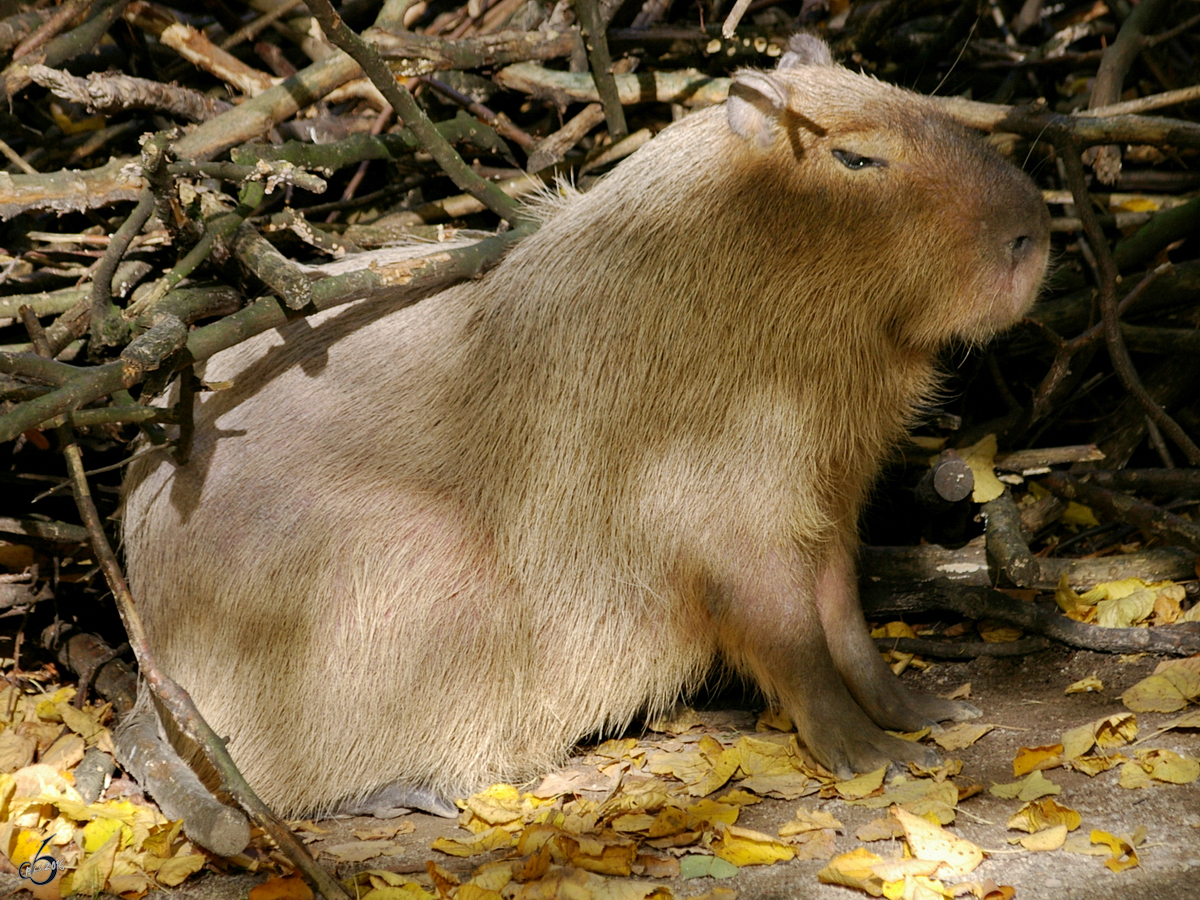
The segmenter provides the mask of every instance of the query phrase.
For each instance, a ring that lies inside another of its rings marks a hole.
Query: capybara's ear
[[[804,33],[799,33],[790,37],[787,51],[781,56],[777,65],[777,69],[788,69],[804,66],[835,66],[829,47],[825,42],[813,35]]]
[[[726,112],[729,125],[733,132],[763,148],[769,147],[774,140],[775,126],[787,107],[786,88],[769,73],[754,70],[736,72],[731,82],[726,103]]]

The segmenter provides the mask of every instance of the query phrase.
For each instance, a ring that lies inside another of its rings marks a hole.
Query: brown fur
[[[910,694],[884,666],[866,633],[854,585],[855,519],[881,461],[935,382],[935,353],[950,340],[978,341],[1020,317],[1041,284],[1049,219],[1033,183],[918,96],[832,65],[802,39],[782,70],[740,73],[732,100],[672,125],[584,196],[571,195],[489,276],[394,313],[359,303],[254,339],[210,360],[204,378],[235,384],[200,400],[193,459],[178,470],[161,457],[137,464],[130,475],[124,528],[130,577],[161,663],[190,692],[261,796],[287,814],[333,809],[392,785],[451,796],[499,779],[522,779],[555,764],[581,736],[623,728],[639,711],[662,709],[700,681],[720,654],[787,709],[815,756],[842,774],[929,753],[882,732],[970,714],[969,707]],[[852,171],[832,150],[888,162]]]

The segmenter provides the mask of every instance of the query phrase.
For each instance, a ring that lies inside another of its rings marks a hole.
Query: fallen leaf
[[[651,731],[675,735],[682,734],[704,723],[701,718],[694,709],[685,705],[679,705],[667,714],[647,721],[645,726]]]
[[[974,486],[971,500],[976,503],[984,503],[994,500],[1003,494],[1004,486],[994,473],[994,461],[998,446],[996,435],[989,434],[973,445],[959,450],[959,454],[971,469],[974,477]]]
[[[956,751],[972,745],[984,735],[991,731],[996,726],[989,724],[960,723],[933,735],[933,741],[945,751]]]
[[[632,874],[632,863],[636,856],[637,844],[623,839],[605,840],[589,835],[581,835],[576,838],[565,834],[561,834],[554,840],[561,849],[567,863],[576,868],[602,875],[619,876],[628,876]]]
[[[1119,837],[1103,831],[1093,830],[1090,837],[1093,844],[1102,844],[1110,849],[1111,857],[1105,861],[1105,866],[1115,872],[1120,872],[1139,865],[1135,847],[1144,839],[1145,832],[1144,828],[1139,828],[1132,837],[1123,836]]]
[[[723,878],[733,877],[738,871],[738,867],[729,861],[715,856],[689,855],[680,860],[680,877],[684,879],[690,879],[702,877]]]
[[[1036,770],[1044,770],[1061,766],[1063,762],[1063,752],[1064,748],[1062,744],[1029,748],[1023,747],[1019,749],[1013,763],[1013,775],[1018,778]]]
[[[862,890],[874,896],[881,896],[883,880],[873,872],[873,867],[884,861],[881,857],[861,847],[852,851],[838,855],[829,861],[828,865],[817,873],[817,878],[820,883],[841,885]]]
[[[1062,847],[1067,837],[1068,829],[1066,825],[1057,825],[1019,839],[1018,841],[1027,851],[1042,852],[1056,850]]]
[[[1118,713],[1066,731],[1062,734],[1063,753],[1064,759],[1070,760],[1082,755],[1096,745],[1105,748],[1121,746],[1129,743],[1137,737],[1137,717],[1131,713]]]
[[[1136,712],[1173,712],[1186,708],[1189,702],[1200,698],[1200,673],[1184,667],[1178,666],[1164,669],[1143,679],[1121,694],[1120,698],[1126,707]]]
[[[886,766],[872,772],[864,774],[848,780],[836,783],[834,787],[838,795],[847,800],[861,799],[881,789],[886,772]]]
[[[1061,791],[1061,787],[1053,783],[1044,777],[1040,771],[1035,771],[1021,781],[1005,784],[995,784],[989,789],[989,793],[1005,799],[1017,799],[1028,802],[1049,795],[1058,795]]]
[[[875,819],[856,830],[855,836],[859,841],[870,842],[897,838],[903,836],[903,829],[895,819],[890,817]]]
[[[321,844],[318,848],[321,854],[336,859],[339,863],[354,862],[361,862],[371,859],[398,854],[400,847],[394,843],[386,840],[375,840],[373,841],[359,841],[329,845]]]
[[[1101,679],[1093,675],[1073,683],[1065,689],[1065,693],[1069,695],[1072,694],[1094,692],[1102,692],[1104,688]]]
[[[512,846],[514,842],[512,835],[500,828],[494,828],[476,835],[473,841],[463,841],[442,837],[435,840],[431,845],[432,849],[457,857],[467,857],[490,852],[497,849],[506,849]]]
[[[1069,831],[1075,830],[1081,823],[1081,816],[1077,811],[1060,805],[1050,797],[1027,803],[1010,818],[1006,827],[1010,829],[1027,831],[1033,833],[1061,825]]]
[[[1189,784],[1200,778],[1200,759],[1182,756],[1170,750],[1157,749],[1137,752],[1138,761],[1154,780],[1176,784]]]
[[[766,834],[736,826],[728,826],[720,837],[713,841],[711,846],[717,856],[739,867],[754,865],[770,865],[776,862],[790,860],[795,856],[795,852],[790,846],[783,844]]]
[[[778,833],[780,837],[788,837],[807,832],[818,831],[825,829],[840,831],[845,827],[830,813],[823,811],[810,811],[800,806],[796,813],[796,817],[779,828]]]
[[[972,687],[970,682],[967,682],[944,696],[944,698],[953,700],[960,699],[969,699],[972,695],[971,693]]]
[[[1143,589],[1120,598],[1101,600],[1096,603],[1097,610],[1095,623],[1101,627],[1116,628],[1131,627],[1145,622],[1154,610],[1156,594],[1153,590]]]
[[[982,862],[983,852],[977,845],[956,836],[923,818],[909,813],[898,807],[893,807],[889,812],[903,828],[910,851],[915,858],[928,861],[937,861],[941,864],[933,874],[943,877],[960,877],[971,872]]]

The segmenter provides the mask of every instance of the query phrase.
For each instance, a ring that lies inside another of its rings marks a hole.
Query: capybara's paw
[[[352,815],[373,815],[383,818],[390,818],[397,814],[395,810],[416,809],[441,817],[452,818],[458,815],[459,811],[452,801],[439,793],[428,788],[394,783],[382,787],[361,798],[347,801],[337,808],[338,813]]]
[[[886,686],[886,690],[880,690],[871,705],[864,704],[864,708],[874,722],[882,728],[900,731],[916,731],[926,727],[932,727],[943,721],[962,721],[979,717],[983,713],[973,705],[962,701],[943,699],[932,695],[910,690],[894,677]]]
[[[959,722],[977,718],[982,715],[982,711],[973,705],[964,701],[943,699],[930,695],[911,693],[910,697],[917,702],[919,712],[929,724],[947,721]]]
[[[938,766],[941,761],[939,754],[932,748],[888,734],[874,727],[862,731],[853,737],[841,735],[845,739],[834,744],[824,741],[815,741],[809,748],[819,760],[840,779],[850,778],[854,775],[898,764],[913,762],[926,767]]]

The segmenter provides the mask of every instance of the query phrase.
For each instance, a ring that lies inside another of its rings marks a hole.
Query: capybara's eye
[[[887,167],[887,161],[883,159],[863,156],[847,150],[834,149],[831,154],[846,167],[852,170],[859,170],[870,167]]]

